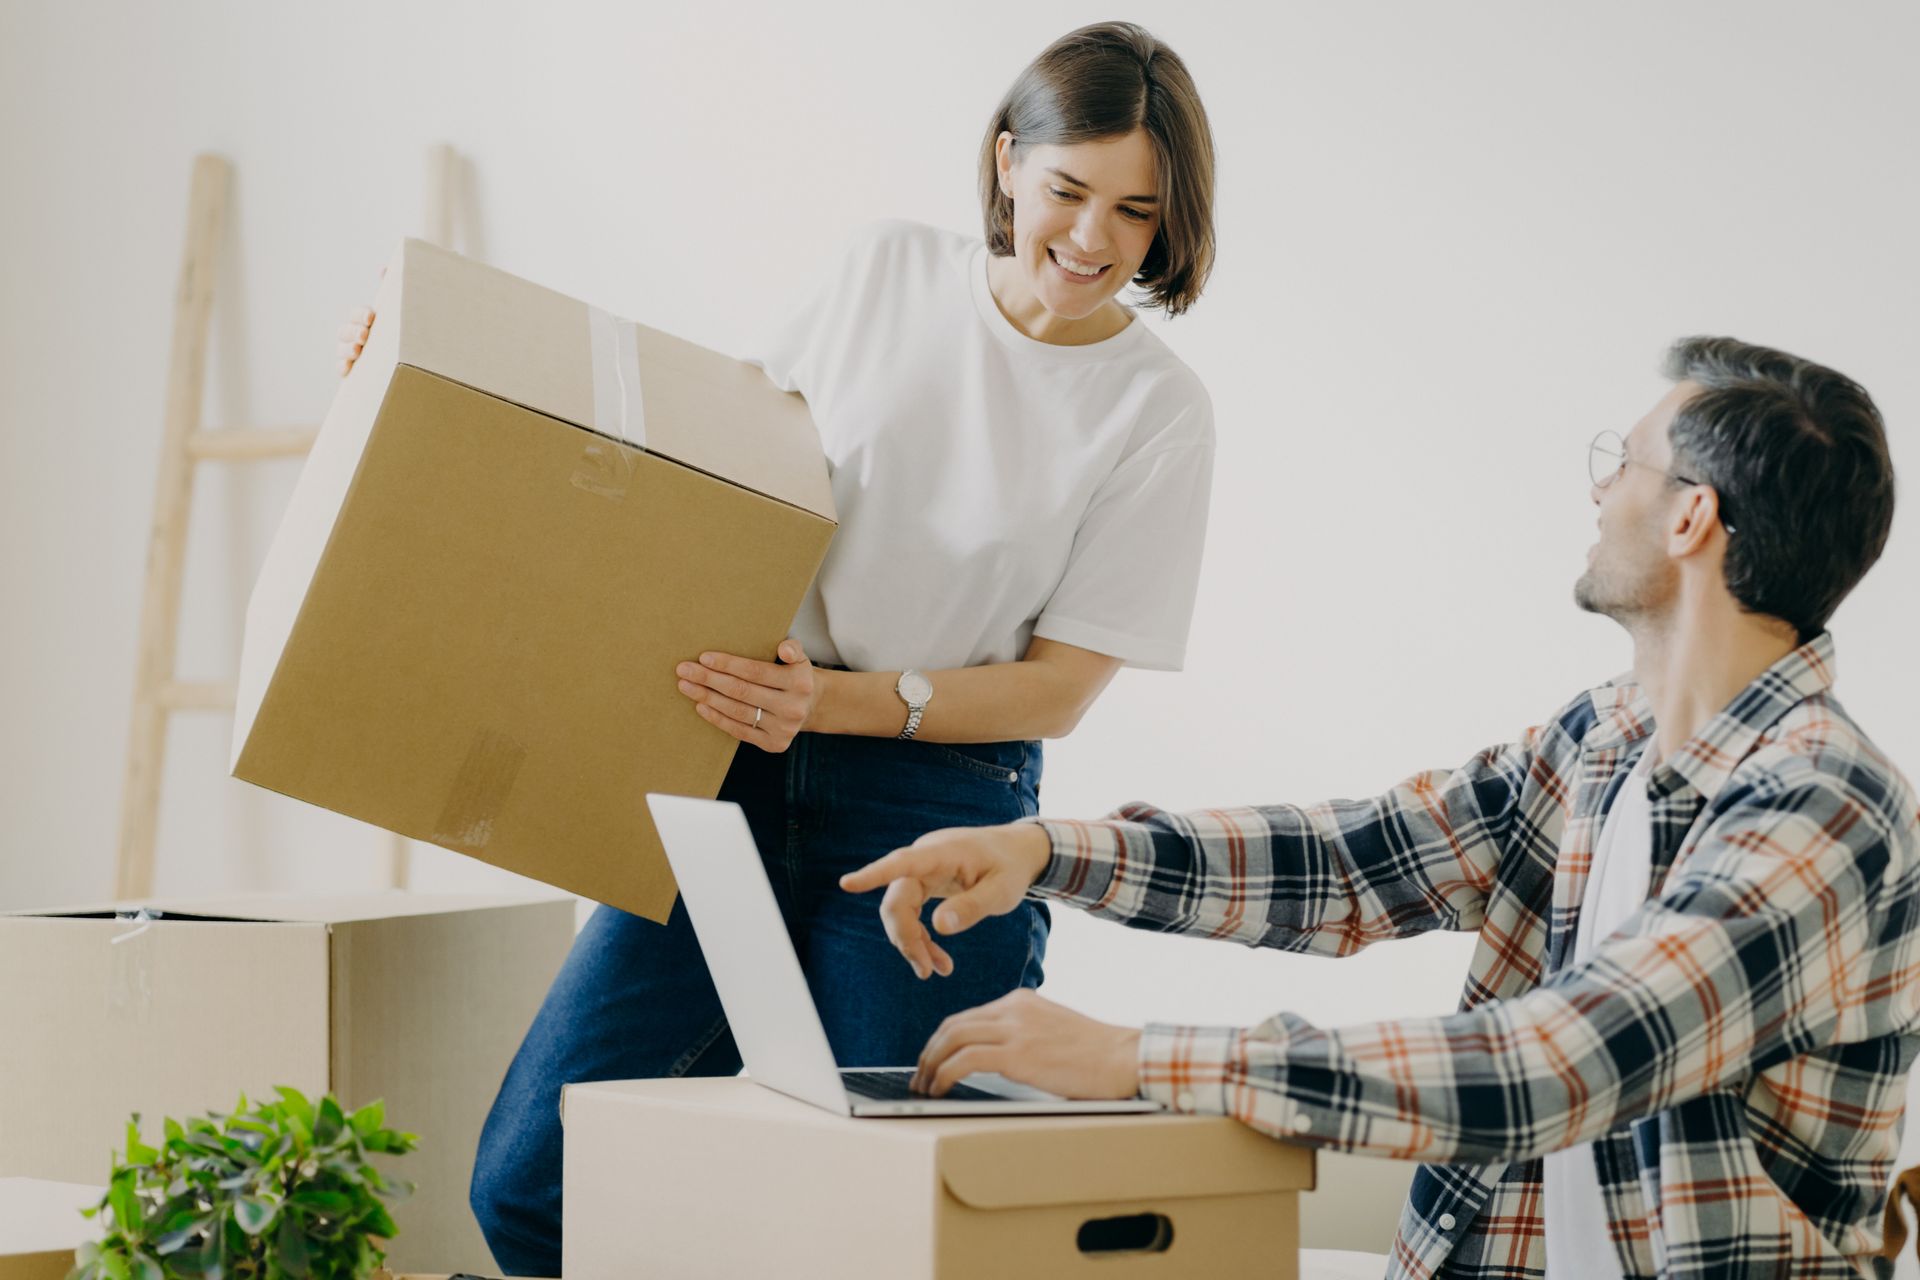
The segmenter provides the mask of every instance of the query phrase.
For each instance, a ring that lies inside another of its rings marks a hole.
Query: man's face
[[[1574,588],[1578,607],[1613,618],[1625,625],[1663,616],[1678,593],[1678,568],[1667,552],[1668,526],[1679,491],[1665,473],[1672,468],[1669,428],[1678,410],[1702,388],[1685,380],[1674,387],[1625,437],[1628,462],[1610,483],[1594,486],[1590,494],[1598,510],[1599,539],[1588,553],[1588,565]]]

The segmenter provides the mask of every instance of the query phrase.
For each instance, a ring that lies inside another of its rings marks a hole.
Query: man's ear
[[[1723,528],[1718,517],[1718,494],[1707,485],[1695,485],[1688,488],[1675,506],[1669,527],[1668,554],[1677,560],[1698,553],[1710,543],[1715,533]]]

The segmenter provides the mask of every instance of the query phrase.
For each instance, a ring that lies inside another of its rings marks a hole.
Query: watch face
[[[930,680],[919,672],[908,672],[903,674],[897,685],[897,692],[910,704],[922,704],[929,700],[933,692]]]

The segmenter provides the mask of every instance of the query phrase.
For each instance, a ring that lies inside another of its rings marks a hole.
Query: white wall
[[[1621,634],[1568,599],[1592,532],[1583,451],[1597,429],[1627,427],[1662,391],[1657,359],[1676,334],[1725,331],[1828,361],[1865,382],[1887,413],[1898,467],[1920,469],[1915,157],[1917,9],[1901,3],[1282,4],[1255,8],[1183,1],[1130,7],[1187,58],[1212,111],[1220,154],[1220,268],[1203,305],[1161,331],[1210,384],[1221,438],[1209,556],[1186,674],[1125,674],[1073,739],[1050,748],[1046,808],[1087,815],[1133,797],[1179,806],[1364,793],[1517,732],[1630,659]],[[712,346],[740,349],[762,315],[792,305],[821,255],[858,221],[890,214],[971,230],[976,135],[1011,76],[1051,38],[1106,12],[1051,0],[945,7],[381,4],[76,4],[15,0],[0,7],[0,556],[0,908],[96,898],[109,890],[136,625],[189,158],[214,149],[237,166],[206,405],[212,425],[317,421],[331,393],[331,333],[400,234],[422,231],[424,148],[445,139],[471,163],[466,247],[505,268]],[[1103,1017],[1246,1022],[1284,1005],[1330,1021],[1449,1008],[1468,949],[1462,938],[1403,943],[1339,965],[1127,933],[1064,917],[1050,963],[1052,992]],[[384,841],[360,827],[225,779],[226,722],[202,716],[173,733],[159,859],[162,892],[377,884]],[[1836,618],[1844,700],[1893,757],[1920,769],[1920,683],[1912,658],[1920,532],[1903,511],[1884,560]],[[182,654],[190,676],[232,668],[245,592],[291,482],[291,463],[247,472],[205,471],[196,508]],[[438,887],[498,885],[502,875],[448,853],[420,851],[417,882]]]

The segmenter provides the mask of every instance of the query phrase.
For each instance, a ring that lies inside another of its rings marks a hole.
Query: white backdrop
[[[1618,629],[1569,603],[1593,530],[1583,451],[1597,429],[1626,427],[1663,392],[1657,361],[1674,335],[1723,331],[1827,361],[1865,382],[1884,407],[1901,471],[1920,467],[1916,311],[1920,9],[1901,3],[1418,3],[1215,5],[1185,0],[1130,10],[1185,56],[1211,109],[1220,155],[1219,270],[1204,302],[1160,331],[1210,385],[1220,430],[1213,522],[1187,672],[1123,675],[1070,741],[1049,745],[1046,810],[1083,816],[1135,797],[1174,807],[1366,793],[1514,734],[1630,660]],[[206,403],[211,425],[317,422],[330,398],[333,327],[367,297],[396,236],[423,231],[425,147],[446,140],[465,157],[462,249],[609,309],[730,351],[797,298],[825,252],[861,220],[894,215],[975,231],[974,154],[987,114],[1019,67],[1057,34],[1110,13],[1054,0],[934,6],[336,3],[326,8],[202,2],[160,6],[15,0],[0,6],[0,372],[0,908],[100,898],[110,889],[134,644],[188,166],[196,150],[220,151],[237,166]],[[1110,1019],[1251,1022],[1284,1005],[1323,1021],[1445,1010],[1456,996],[1468,940],[1430,937],[1338,964],[1141,935],[1061,917],[1049,965],[1052,994]],[[172,734],[159,857],[161,892],[378,885],[384,839],[357,825],[225,779],[226,720],[187,718]],[[189,678],[232,669],[245,594],[293,477],[289,464],[202,473],[191,543],[182,661]],[[1843,699],[1894,758],[1920,770],[1920,680],[1913,659],[1920,532],[1903,510],[1884,560],[1835,619]],[[512,879],[454,855],[422,848],[415,882],[426,887],[494,887]]]

